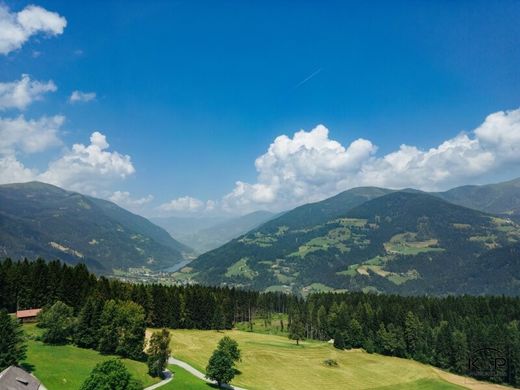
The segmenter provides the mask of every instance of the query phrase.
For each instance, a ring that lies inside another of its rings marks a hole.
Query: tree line
[[[457,373],[516,386],[520,385],[520,298],[484,296],[412,297],[354,292],[312,294],[305,298],[277,293],[262,293],[225,287],[210,287],[198,285],[174,286],[131,284],[90,274],[83,265],[69,266],[59,262],[29,261],[16,262],[6,260],[0,263],[0,308],[13,312],[17,309],[46,306],[62,300],[77,318],[76,332],[84,332],[76,341],[86,343],[86,347],[101,348],[99,337],[107,338],[101,344],[109,346],[111,351],[124,356],[137,347],[126,350],[111,339],[109,327],[130,326],[123,318],[130,313],[140,321],[133,329],[142,335],[145,326],[177,328],[216,329],[229,329],[239,322],[248,322],[252,330],[255,317],[268,322],[274,313],[288,314],[287,330],[290,337],[298,342],[303,339],[333,340],[337,348],[364,348],[367,352],[409,358]],[[500,367],[491,367],[491,363],[501,361]],[[482,368],[482,362],[490,364]],[[94,329],[105,329],[98,333]]]
[[[297,341],[307,338],[323,340],[332,340],[338,349],[362,348],[369,352],[412,359],[460,374],[516,386],[520,385],[520,299],[516,297],[470,296],[429,297],[423,296],[406,297],[395,295],[368,294],[358,292],[313,294],[304,299],[294,299],[289,310],[288,337]]]
[[[135,302],[142,307],[147,326],[159,328],[216,329],[230,329],[236,322],[251,322],[257,313],[265,311],[287,313],[291,297],[281,293],[268,293],[262,294],[258,292],[224,287],[211,287],[199,285],[175,286],[133,284],[91,274],[83,264],[72,266],[57,261],[45,262],[42,258],[32,262],[27,260],[18,262],[6,259],[0,262],[0,308],[12,312],[23,309],[45,307],[59,301],[71,307],[76,316],[90,299],[90,304],[99,306],[110,300]]]

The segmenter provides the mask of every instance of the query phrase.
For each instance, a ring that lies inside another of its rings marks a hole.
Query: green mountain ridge
[[[67,191],[55,186],[37,182],[0,185],[0,256],[14,259],[43,257],[47,259],[60,259],[69,263],[83,262],[98,273],[110,273],[115,269],[125,269],[144,266],[151,269],[161,269],[169,267],[183,260],[186,254],[191,253],[191,249],[175,240],[163,229],[153,224],[143,217],[131,213],[108,201]]]
[[[304,293],[319,290],[356,290],[411,294],[482,293],[484,285],[489,293],[520,295],[520,259],[514,249],[520,242],[520,226],[507,217],[500,217],[447,202],[437,195],[415,191],[395,191],[376,188],[360,188],[350,190],[320,202],[302,206],[268,222],[223,246],[198,257],[179,277],[190,277],[203,283],[233,285],[271,291],[296,291]],[[492,269],[478,274],[471,270],[482,269],[482,264],[488,264],[494,253],[502,259],[502,267],[510,271],[494,273]],[[506,259],[505,253],[514,253]]]
[[[461,186],[444,192],[435,194],[445,200],[455,204],[478,210],[495,214],[501,214],[513,217],[520,217],[520,178],[505,182],[492,184],[482,185]]]

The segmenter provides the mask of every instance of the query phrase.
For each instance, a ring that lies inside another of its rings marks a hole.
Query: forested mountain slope
[[[502,214],[514,217],[520,217],[520,178],[509,181],[500,183],[476,186],[478,185],[457,187],[448,191],[436,194],[445,200],[460,205],[478,210],[495,214]]]
[[[184,273],[199,281],[215,284],[230,284],[268,290],[298,290],[306,293],[317,290],[342,289],[416,294],[483,293],[483,285],[487,293],[519,295],[519,270],[520,258],[515,247],[520,241],[520,227],[511,220],[452,204],[429,194],[409,191],[395,192],[383,189],[366,188],[351,190],[327,200],[295,209],[233,241],[196,259]],[[493,269],[491,259],[500,257],[500,269]]]
[[[50,259],[59,259],[71,263],[83,262],[97,272],[109,273],[116,269],[145,266],[152,269],[163,269],[183,260],[183,253],[191,252],[189,248],[173,239],[165,230],[153,224],[143,217],[133,214],[110,202],[64,190],[58,187],[37,182],[32,183],[0,185],[0,256],[16,259],[44,257]]]

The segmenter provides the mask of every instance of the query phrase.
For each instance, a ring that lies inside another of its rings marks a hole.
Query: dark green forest
[[[49,306],[59,300],[70,306],[84,327],[82,331],[87,333],[96,327],[96,313],[102,305],[106,308],[108,302],[133,302],[142,307],[142,326],[207,329],[232,328],[237,322],[250,322],[252,328],[254,319],[262,318],[268,323],[275,313],[288,314],[288,327],[291,338],[327,340],[333,339],[337,348],[363,348],[368,352],[408,358],[433,365],[456,373],[513,385],[520,385],[520,298],[500,296],[455,296],[441,297],[385,295],[359,292],[310,294],[306,299],[297,296],[278,293],[264,293],[224,287],[210,287],[198,285],[172,286],[131,284],[90,274],[84,265],[68,266],[57,261],[47,262],[42,260],[15,262],[8,259],[0,262],[0,308],[12,312],[18,309]]]
[[[327,289],[345,289],[349,291],[372,291],[405,295],[428,294],[519,295],[518,276],[520,272],[520,226],[507,217],[499,217],[446,202],[438,197],[416,191],[393,192],[381,195],[383,190],[375,188],[358,188],[318,203],[301,206],[222,246],[200,256],[190,264],[195,280],[205,284],[229,284],[262,290],[303,292],[315,283],[319,283]]]

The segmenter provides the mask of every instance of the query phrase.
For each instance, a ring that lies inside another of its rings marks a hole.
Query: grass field
[[[172,350],[174,356],[189,363],[203,372],[210,356],[219,341],[226,334],[237,340],[242,351],[242,361],[236,366],[241,373],[232,383],[252,390],[269,389],[300,390],[322,389],[335,390],[351,389],[426,390],[432,389],[451,390],[463,388],[441,380],[432,367],[409,360],[370,354],[358,350],[348,351],[340,351],[323,342],[305,341],[299,346],[282,336],[246,332],[237,330],[222,332],[212,331],[172,330]],[[322,362],[327,359],[335,359],[338,363],[338,367],[328,367]]]
[[[217,387],[201,380],[195,377],[180,367],[171,365],[168,369],[173,373],[174,377],[172,381],[165,385],[159,388],[162,390],[209,390],[216,389]]]
[[[33,324],[28,325],[24,325],[24,330],[29,337],[28,342],[28,346],[27,357],[23,364],[26,368],[30,369],[37,378],[46,386],[48,390],[77,390],[88,376],[96,364],[115,357],[100,354],[93,350],[79,348],[71,345],[55,346],[47,345],[39,341],[34,340],[34,336],[41,331]],[[122,360],[134,378],[139,379],[146,387],[160,381],[147,375],[147,367],[145,363],[125,359]]]

